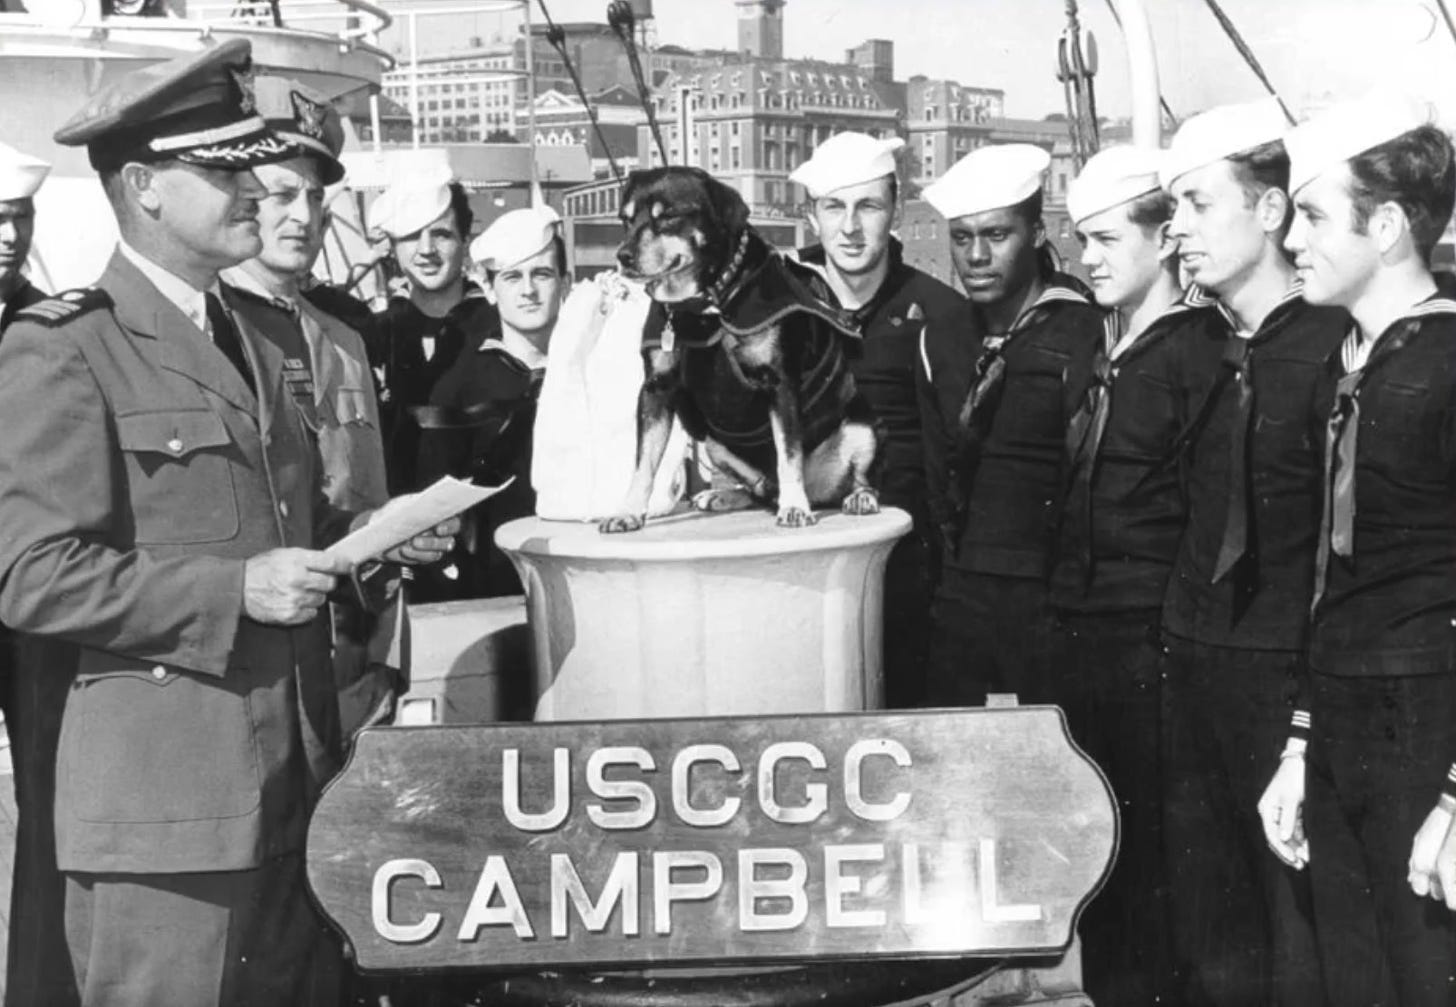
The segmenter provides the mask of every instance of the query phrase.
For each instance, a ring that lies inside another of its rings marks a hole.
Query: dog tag
[[[670,316],[664,325],[661,336],[661,349],[665,352],[672,352],[675,347],[675,333]]]

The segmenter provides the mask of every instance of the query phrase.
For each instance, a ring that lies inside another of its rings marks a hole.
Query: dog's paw
[[[645,525],[645,515],[639,514],[625,514],[615,516],[602,520],[598,527],[600,533],[608,534],[638,531]]]
[[[854,490],[842,501],[842,512],[847,515],[862,516],[877,514],[880,509],[877,492],[869,487],[861,487]]]
[[[777,513],[777,524],[782,527],[808,527],[817,523],[817,518],[812,511],[806,507],[793,506],[780,506]]]
[[[699,492],[692,497],[692,505],[696,510],[710,512],[723,512],[747,509],[753,506],[756,501],[749,491],[739,488],[711,488]]]

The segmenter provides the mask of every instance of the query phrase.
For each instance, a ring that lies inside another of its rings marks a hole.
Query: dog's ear
[[[724,245],[731,245],[747,227],[749,222],[749,212],[748,207],[737,189],[726,184],[699,169],[715,222],[725,240]]]

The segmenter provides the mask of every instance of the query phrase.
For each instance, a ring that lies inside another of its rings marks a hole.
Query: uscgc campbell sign
[[[1070,742],[1055,708],[1016,709],[702,720],[662,720],[373,730],[361,735],[349,765],[324,795],[311,824],[308,853],[309,880],[321,905],[348,936],[361,967],[372,970],[771,961],[946,954],[1026,955],[1056,951],[1070,943],[1077,912],[1101,881],[1117,842],[1114,803],[1101,775]]]

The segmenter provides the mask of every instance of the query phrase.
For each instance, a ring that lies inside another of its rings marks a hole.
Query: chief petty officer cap
[[[326,187],[342,180],[346,169],[337,157],[345,139],[338,113],[328,100],[293,79],[267,75],[256,78],[257,107],[266,124],[278,137],[299,147],[303,154],[314,158],[320,168],[320,180]]]
[[[1291,162],[1290,190],[1292,194],[1315,178],[1345,161],[1410,131],[1433,122],[1433,111],[1430,104],[1406,94],[1389,91],[1371,91],[1358,98],[1333,105],[1288,132],[1284,139]]]
[[[1082,170],[1069,186],[1066,199],[1068,214],[1075,226],[1090,217],[1144,195],[1160,190],[1159,169],[1164,155],[1161,149],[1135,146],[1117,146],[1104,149],[1088,160]]]
[[[153,162],[174,159],[199,166],[238,170],[295,156],[298,149],[270,132],[256,108],[251,60],[251,45],[247,40],[235,39],[129,73],[93,97],[85,106],[53,135],[57,144],[87,147],[91,165],[102,172],[132,161]]]
[[[813,155],[789,175],[789,180],[805,187],[811,199],[817,199],[837,190],[894,174],[896,170],[895,153],[905,145],[902,138],[876,139],[861,132],[844,132],[833,135],[817,147]]]
[[[0,201],[27,199],[33,197],[52,168],[49,163],[24,153],[9,145],[0,142]]]
[[[969,153],[923,191],[922,196],[945,218],[952,219],[1019,204],[1041,189],[1044,175],[1050,164],[1050,155],[1044,148],[1029,144],[1005,144],[982,147]]]
[[[422,177],[409,177],[396,181],[380,194],[369,208],[368,219],[370,229],[381,231],[391,239],[401,239],[420,231],[446,212],[451,206],[450,176],[442,172],[433,172]]]
[[[473,241],[470,247],[471,257],[489,271],[493,272],[508,268],[533,256],[547,248],[556,236],[561,219],[558,213],[550,207],[534,207],[509,211],[495,221]]]
[[[1191,171],[1281,139],[1288,129],[1288,121],[1277,99],[1270,97],[1249,102],[1219,106],[1187,119],[1175,134],[1159,172],[1163,188],[1170,190],[1177,178]]]

